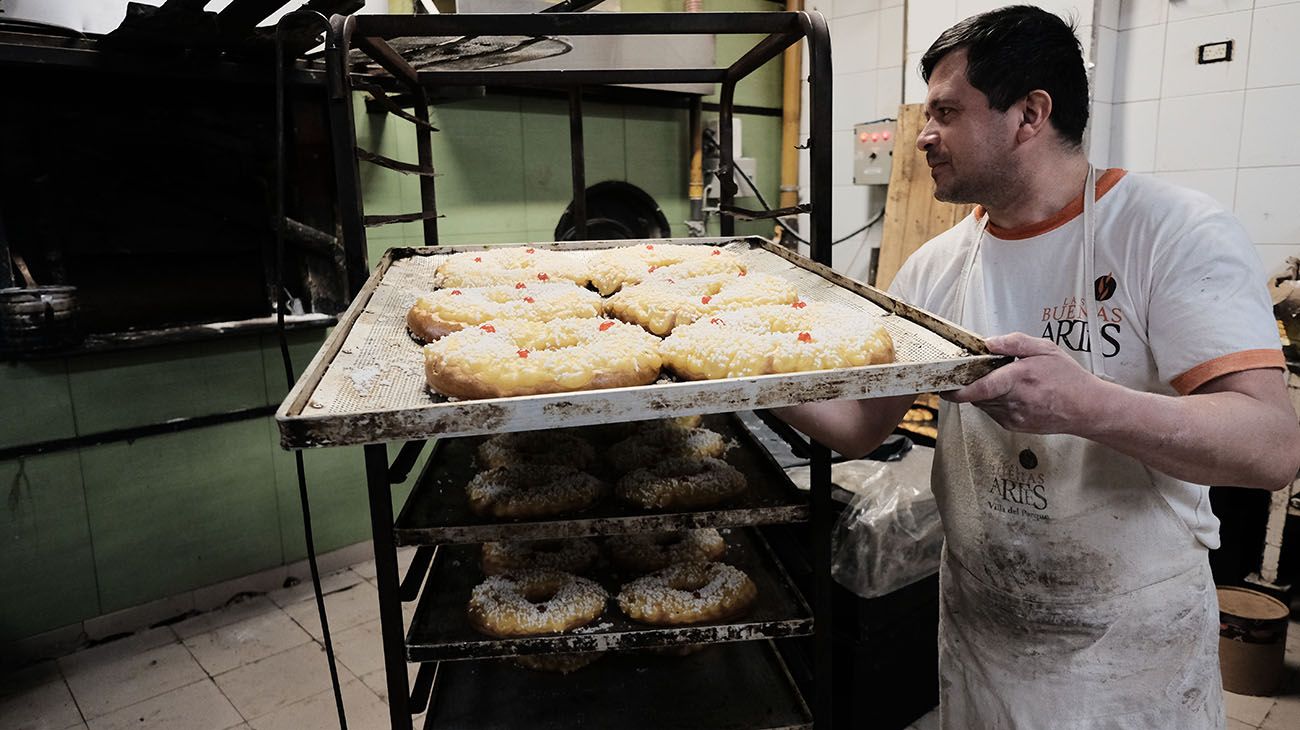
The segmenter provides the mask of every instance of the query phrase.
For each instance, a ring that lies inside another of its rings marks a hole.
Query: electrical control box
[[[896,131],[896,120],[889,120],[855,125],[853,146],[854,154],[853,170],[854,174],[854,185],[888,185],[892,169],[892,160]]]

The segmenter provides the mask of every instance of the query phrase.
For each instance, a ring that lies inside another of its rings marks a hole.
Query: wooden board
[[[923,104],[900,105],[892,169],[885,212],[883,232],[875,284],[879,289],[887,289],[905,260],[927,241],[950,228],[967,215],[974,206],[968,204],[956,205],[934,199],[934,184],[923,152],[916,148],[915,141],[925,123]]]

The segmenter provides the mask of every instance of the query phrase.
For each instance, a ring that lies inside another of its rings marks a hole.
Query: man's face
[[[917,147],[925,153],[936,187],[936,199],[956,203],[997,203],[1002,190],[1015,179],[1016,162],[1014,157],[1017,105],[1005,112],[1000,112],[990,107],[987,97],[967,82],[967,53],[963,48],[946,55],[936,66],[929,81],[925,113],[927,122],[917,139]]]

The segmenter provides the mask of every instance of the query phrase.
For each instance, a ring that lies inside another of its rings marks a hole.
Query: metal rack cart
[[[807,401],[924,392],[968,383],[999,364],[978,337],[830,270],[830,53],[826,22],[816,13],[609,14],[550,14],[333,17],[327,44],[343,234],[351,250],[364,250],[364,224],[356,161],[375,157],[357,149],[351,120],[349,50],[354,43],[417,99],[415,120],[428,132],[425,88],[456,85],[526,84],[570,88],[575,208],[581,222],[582,168],[580,85],[611,83],[721,83],[722,210],[731,217],[753,214],[733,207],[730,123],[736,82],[804,37],[812,59],[811,206],[812,261],[759,238],[735,238],[733,218],[723,218],[724,238],[527,244],[577,253],[624,244],[679,243],[724,247],[744,259],[748,268],[790,279],[804,299],[836,301],[883,316],[898,349],[897,363],[860,368],[698,382],[663,382],[638,387],[474,401],[449,400],[425,390],[421,352],[405,335],[404,313],[445,255],[478,246],[437,247],[430,145],[421,133],[420,162],[404,168],[422,176],[423,210],[402,220],[424,220],[427,247],[389,250],[276,414],[285,448],[364,444],[391,726],[409,730],[413,714],[427,710],[426,727],[520,727],[520,708],[528,707],[528,728],[635,727],[789,728],[830,725],[830,453],[814,444],[811,498],[797,491],[731,412]],[[470,631],[464,617],[474,559],[462,545],[497,539],[531,539],[809,521],[819,569],[811,611],[757,533],[735,528],[728,536],[728,560],[742,565],[760,586],[761,599],[749,613],[733,621],[674,628],[637,626],[609,611],[597,625],[559,635],[495,640]],[[472,436],[710,413],[708,424],[740,443],[727,458],[756,486],[749,495],[722,508],[664,513],[597,507],[575,518],[499,523],[470,515],[461,487],[471,476]],[[765,35],[730,67],[701,69],[416,69],[389,42],[400,38],[538,37],[684,33]],[[595,681],[522,671],[494,658],[530,654],[697,644],[721,644],[714,650],[678,660],[610,655]],[[813,712],[805,705],[770,639],[812,634],[815,645]],[[429,438],[439,438],[424,473],[395,520],[390,485],[403,481]],[[399,576],[397,545],[418,545],[408,574]],[[407,632],[401,602],[418,601]],[[390,464],[385,442],[406,442]],[[413,686],[408,681],[407,662],[420,664]],[[663,659],[665,671],[639,671]]]

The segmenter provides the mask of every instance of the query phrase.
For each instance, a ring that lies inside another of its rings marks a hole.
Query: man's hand
[[[941,394],[949,402],[974,404],[1007,430],[1040,434],[1079,433],[1087,428],[1087,409],[1095,404],[1105,383],[1087,372],[1064,351],[1052,342],[1020,333],[988,338],[987,344],[991,353],[1014,356],[1019,359],[996,370],[962,389]]]

